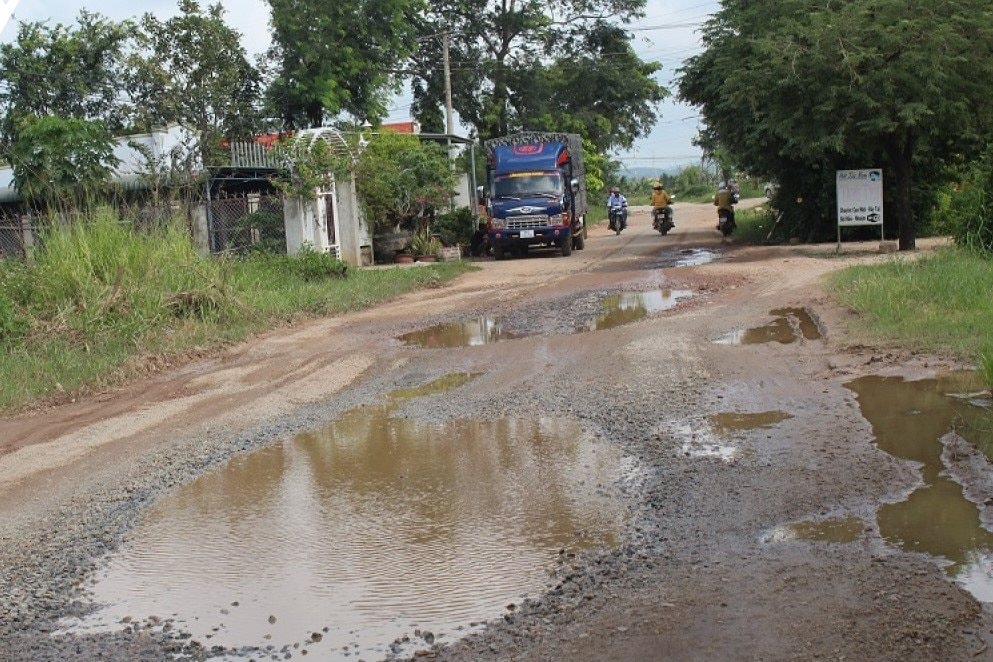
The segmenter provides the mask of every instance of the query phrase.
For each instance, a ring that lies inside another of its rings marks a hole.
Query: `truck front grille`
[[[550,217],[542,215],[533,215],[529,216],[521,216],[511,217],[506,219],[506,227],[513,229],[529,229],[536,228],[551,226]]]

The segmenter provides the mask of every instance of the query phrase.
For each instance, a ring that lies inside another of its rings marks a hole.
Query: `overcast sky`
[[[663,67],[659,81],[669,86],[681,61],[699,50],[699,24],[718,8],[718,0],[648,0],[645,17],[634,25],[634,48],[644,59],[660,62]],[[637,142],[632,151],[618,156],[629,166],[646,166],[664,168],[687,163],[699,158],[700,151],[691,142],[697,130],[696,109],[671,102],[661,104],[661,116],[656,127],[649,136]],[[177,0],[163,0],[123,2],[119,0],[20,0],[12,20],[0,34],[0,42],[10,42],[16,35],[15,21],[48,20],[54,22],[70,23],[83,7],[117,20],[151,12],[164,19],[177,12]],[[268,23],[268,4],[263,0],[220,0],[227,11],[226,22],[242,34],[244,47],[253,56],[264,51],[269,44]],[[398,97],[392,104],[389,119],[406,119],[409,115],[410,97]]]

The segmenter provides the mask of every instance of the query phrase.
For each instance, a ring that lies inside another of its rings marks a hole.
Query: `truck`
[[[500,260],[510,253],[525,253],[530,247],[541,246],[558,249],[563,256],[569,256],[573,249],[583,250],[586,238],[587,199],[581,136],[576,134],[537,132],[524,132],[489,140],[484,143],[487,160],[486,186],[480,188],[480,200],[486,207],[488,237],[496,259]]]

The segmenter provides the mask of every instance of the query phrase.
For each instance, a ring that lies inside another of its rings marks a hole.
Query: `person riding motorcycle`
[[[660,209],[663,214],[668,214],[673,227],[675,227],[672,217],[670,206],[673,203],[671,197],[665,189],[661,182],[654,182],[653,187],[651,202],[653,209],[653,218],[655,218]]]
[[[718,220],[722,215],[721,211],[726,211],[732,227],[735,225],[734,204],[733,194],[728,188],[726,184],[721,184],[714,198],[713,204],[718,208]],[[717,229],[720,230],[720,224],[718,221]]]
[[[620,209],[621,229],[626,228],[627,222],[627,201],[626,197],[622,195],[617,187],[612,187],[607,201],[608,215],[609,219],[615,209]]]

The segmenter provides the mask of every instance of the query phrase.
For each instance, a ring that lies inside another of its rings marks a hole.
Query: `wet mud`
[[[547,569],[560,555],[616,545],[626,512],[608,492],[623,470],[618,450],[596,446],[575,424],[559,419],[457,420],[441,425],[400,417],[397,410],[409,400],[465,385],[474,375],[460,372],[420,387],[392,392],[383,404],[354,408],[326,427],[236,458],[155,505],[96,579],[89,597],[102,608],[84,619],[65,624],[75,633],[121,629],[129,619],[168,618],[171,626],[210,646],[273,648],[300,644],[322,659],[345,658],[345,653],[377,659],[390,652],[389,643],[417,629],[431,640],[457,636],[468,624],[493,617],[525,595],[534,595],[544,587]]]
[[[818,325],[807,310],[802,308],[782,308],[769,311],[775,318],[769,323],[762,326],[746,329],[738,329],[722,336],[715,341],[717,344],[736,345],[748,345],[770,343],[790,344],[802,340],[817,340],[823,337]]]
[[[953,431],[987,452],[993,447],[993,423],[987,410],[971,396],[980,384],[973,373],[956,373],[932,379],[907,381],[899,377],[865,377],[846,384],[856,395],[864,417],[870,422],[877,445],[891,455],[919,463],[922,484],[901,501],[881,505],[876,514],[881,536],[889,543],[902,549],[927,554],[939,560],[949,575],[981,601],[993,602],[993,533],[982,526],[977,506],[965,497],[962,486],[950,476],[943,460],[942,437]]]
[[[734,442],[735,437],[741,433],[764,428],[769,428],[793,416],[781,410],[755,413],[739,412],[726,412],[713,414],[702,421],[695,420],[676,425],[674,432],[677,437],[682,440],[680,451],[684,456],[698,458],[715,458],[729,463],[749,453],[750,449],[742,447]]]
[[[862,520],[853,516],[847,516],[818,520],[809,520],[792,523],[777,527],[764,539],[768,542],[778,542],[794,540],[800,540],[818,542],[849,543],[856,541],[862,536],[865,527]]]

